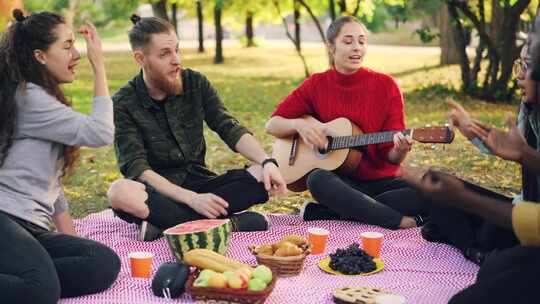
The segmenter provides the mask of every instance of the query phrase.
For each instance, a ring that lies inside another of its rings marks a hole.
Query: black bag
[[[159,268],[152,281],[152,290],[154,294],[159,297],[175,298],[180,296],[185,290],[185,285],[187,281],[189,274],[189,266],[183,263],[177,262],[167,262],[162,264]]]

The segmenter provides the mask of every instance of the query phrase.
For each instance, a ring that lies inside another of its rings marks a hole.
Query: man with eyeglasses
[[[520,58],[516,63],[513,69],[522,97],[517,125],[509,114],[507,118],[508,132],[488,126],[475,119],[458,103],[451,99],[446,101],[451,108],[450,119],[454,126],[482,152],[520,163],[522,167],[522,193],[514,198],[508,197],[502,195],[467,182],[462,183],[465,189],[487,198],[504,202],[510,207],[522,201],[540,202],[540,154],[538,150],[540,146],[540,120],[537,108],[537,82],[531,78],[531,71],[528,70],[531,60],[529,49],[531,38],[522,49]],[[519,244],[518,235],[513,231],[490,221],[470,210],[468,205],[463,208],[458,208],[459,202],[449,206],[442,204],[433,204],[430,211],[431,221],[422,228],[422,236],[429,241],[447,243],[459,249],[466,258],[479,265],[483,263],[487,255],[495,249],[508,248]],[[453,190],[445,189],[445,193],[449,194]]]

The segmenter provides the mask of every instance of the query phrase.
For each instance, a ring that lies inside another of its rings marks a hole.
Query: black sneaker
[[[329,208],[325,206],[315,202],[311,202],[306,200],[301,207],[299,215],[304,221],[327,220],[339,220],[340,216]]]
[[[418,227],[421,227],[429,221],[429,216],[423,216],[419,214],[415,216],[414,215],[414,219],[416,223],[417,228]]]
[[[140,225],[138,240],[147,242],[149,241],[153,241],[163,236],[162,232],[164,231],[153,225],[147,221],[142,221]]]
[[[266,231],[269,227],[269,222],[266,216],[261,213],[252,211],[244,211],[246,212],[237,213],[230,216],[229,218],[232,224],[232,231],[235,232]]]
[[[480,249],[473,247],[468,247],[470,248],[466,248],[463,252],[464,257],[470,261],[480,266],[482,265],[486,258],[487,254],[486,252]]]
[[[424,239],[430,242],[445,243],[447,243],[447,241],[443,234],[440,232],[439,228],[435,223],[431,222],[427,222],[422,226],[421,230],[421,234]]]

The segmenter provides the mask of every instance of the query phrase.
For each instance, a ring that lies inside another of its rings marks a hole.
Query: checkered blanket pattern
[[[318,268],[317,263],[327,255],[308,256],[303,272],[295,277],[279,279],[274,290],[265,303],[296,303],[333,303],[331,293],[333,289],[353,285],[378,287],[405,296],[410,304],[444,304],[456,293],[474,282],[478,267],[464,259],[457,250],[446,245],[429,243],[421,238],[419,229],[413,229],[393,231],[377,227],[350,222],[326,221],[304,222],[296,215],[269,215],[271,226],[267,232],[233,233],[231,239],[227,255],[240,261],[250,264],[256,264],[255,259],[247,249],[249,245],[253,245],[276,242],[286,235],[291,234],[307,235],[307,228],[313,226],[325,228],[330,231],[327,253],[333,252],[338,248],[343,248],[354,242],[359,242],[359,234],[365,231],[377,231],[385,234],[382,250],[382,257],[386,267],[380,272],[370,276],[335,276],[324,272]],[[76,298],[60,300],[61,304],[113,303],[172,303],[153,295],[150,287],[151,279],[139,279],[130,277],[128,253],[134,251],[148,251],[154,253],[153,274],[161,263],[175,260],[163,238],[153,242],[140,242],[136,240],[137,230],[135,225],[128,224],[115,217],[111,210],[106,210],[76,221],[76,228],[81,235],[103,243],[114,249],[122,260],[122,267],[118,278],[111,288],[102,293]],[[187,294],[172,301],[174,303],[194,303]],[[84,280],[84,274],[81,274],[81,284]]]

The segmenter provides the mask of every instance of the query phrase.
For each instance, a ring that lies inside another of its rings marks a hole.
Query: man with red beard
[[[233,230],[240,231],[267,230],[268,222],[262,214],[254,212],[242,212],[255,204],[267,202],[269,193],[283,194],[286,190],[286,185],[277,167],[277,162],[268,156],[254,137],[229,114],[209,81],[201,74],[190,69],[182,69],[180,65],[178,39],[171,24],[159,18],[143,18],[133,15],[131,19],[134,25],[128,34],[135,61],[141,68],[141,72],[113,96],[116,133],[115,138],[115,148],[120,170],[126,179],[115,181],[109,189],[108,196],[112,208],[119,217],[127,221],[141,225],[139,239],[146,241],[158,238],[161,230],[183,222],[206,218],[230,218],[233,225]],[[205,166],[206,143],[203,134],[204,121],[233,150],[255,163],[249,168],[232,170],[218,176]]]

